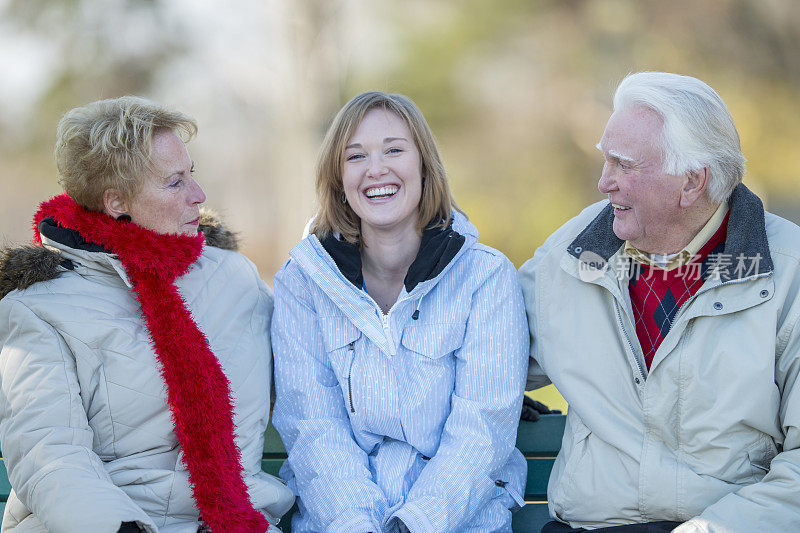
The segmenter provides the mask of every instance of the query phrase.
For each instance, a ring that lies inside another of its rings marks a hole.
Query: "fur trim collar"
[[[57,277],[64,269],[59,267],[62,263],[62,258],[57,251],[41,246],[26,244],[0,249],[0,299],[15,289],[22,290],[38,282],[51,280]],[[204,233],[205,245],[228,250],[238,250],[238,239],[237,234],[228,229],[214,210],[201,207],[200,230]]]
[[[182,449],[194,498],[203,520],[214,533],[227,532],[238,533],[267,531],[269,524],[263,515],[252,506],[243,477],[240,452],[234,441],[233,407],[229,382],[203,334],[198,328],[173,282],[188,271],[202,252],[203,236],[162,235],[142,228],[130,222],[119,222],[104,214],[84,209],[65,193],[42,204],[34,219],[35,241],[40,242],[38,227],[43,218],[52,217],[62,227],[76,231],[83,239],[101,246],[117,255],[125,268],[141,307],[141,315],[144,320],[161,367],[160,372],[167,386],[167,401],[171,409],[177,437]]]

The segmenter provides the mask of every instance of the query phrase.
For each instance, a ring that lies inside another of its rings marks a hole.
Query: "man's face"
[[[639,250],[650,253],[667,254],[681,251],[669,249],[674,240],[674,226],[679,222],[681,214],[680,206],[681,190],[685,181],[683,177],[664,173],[661,148],[663,121],[656,112],[641,106],[631,106],[614,112],[608,122],[598,147],[603,153],[605,161],[597,189],[607,195],[614,208],[613,229],[618,238],[628,241]]]

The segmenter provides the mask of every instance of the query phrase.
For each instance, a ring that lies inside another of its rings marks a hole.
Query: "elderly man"
[[[520,270],[531,333],[530,389],[552,381],[570,404],[562,446],[547,487],[552,521],[542,531],[563,532],[616,526],[613,531],[733,532],[800,530],[800,227],[765,211],[759,198],[741,183],[745,163],[736,129],[726,105],[708,85],[694,78],[665,73],[644,72],[625,77],[615,93],[613,113],[598,146],[605,160],[598,187],[609,199],[590,206],[554,233]]]

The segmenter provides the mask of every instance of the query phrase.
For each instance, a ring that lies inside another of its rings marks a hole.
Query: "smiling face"
[[[410,130],[405,121],[393,112],[378,107],[367,111],[354,133],[347,143],[343,157],[342,172],[342,181],[347,202],[360,219],[362,233],[391,230],[415,231],[419,214],[418,209],[422,192],[421,157]]]
[[[598,147],[604,154],[605,162],[598,186],[599,191],[607,195],[614,208],[613,232],[621,239],[629,241],[635,247],[644,252],[666,254],[680,251],[671,249],[675,241],[676,228],[681,226],[681,193],[686,177],[664,173],[661,149],[663,122],[660,116],[652,110],[639,106],[632,106],[615,111],[610,118]]]
[[[161,234],[180,234],[193,236],[197,234],[199,221],[199,206],[207,199],[200,186],[192,177],[193,165],[183,141],[174,132],[166,130],[156,133],[153,138],[153,153],[154,171],[146,178],[141,190],[127,205],[127,213],[137,225]]]

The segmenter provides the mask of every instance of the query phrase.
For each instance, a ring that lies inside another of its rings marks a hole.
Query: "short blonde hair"
[[[160,131],[169,130],[182,135],[184,142],[188,142],[197,132],[196,122],[190,117],[180,112],[169,110],[151,101],[136,96],[125,96],[118,98],[97,101],[68,111],[59,122],[57,129],[57,138],[54,152],[60,177],[59,181],[65,192],[79,204],[90,210],[99,211],[104,210],[103,195],[107,189],[117,189],[125,200],[130,200],[140,192],[148,173],[152,170],[152,142],[154,135]]]
[[[342,202],[344,192],[342,174],[345,148],[366,113],[373,108],[381,108],[394,113],[405,121],[410,130],[421,157],[422,192],[419,207],[419,218],[418,229],[421,230],[430,225],[445,227],[450,223],[452,209],[459,210],[452,196],[447,177],[434,137],[424,117],[412,101],[404,95],[373,91],[362,93],[354,97],[338,112],[326,134],[319,155],[316,172],[316,191],[320,205],[310,231],[322,239],[333,233],[338,233],[346,240],[354,243],[360,241],[360,219],[348,204]]]

